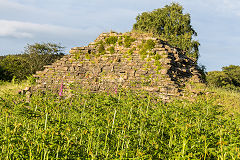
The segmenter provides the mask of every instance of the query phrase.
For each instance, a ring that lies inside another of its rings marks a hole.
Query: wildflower
[[[59,96],[62,96],[63,88],[63,83],[61,83],[61,86],[59,92]]]
[[[116,87],[114,91],[115,93],[116,95],[117,93],[117,89]]]

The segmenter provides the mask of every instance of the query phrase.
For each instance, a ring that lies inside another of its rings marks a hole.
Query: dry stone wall
[[[70,54],[65,56],[51,65],[45,66],[45,70],[37,72],[36,77],[38,77],[36,88],[42,90],[58,90],[62,84],[66,90],[72,83],[77,84],[81,87],[89,90],[93,92],[109,92],[114,91],[121,87],[136,90],[144,90],[158,96],[164,100],[167,100],[171,97],[181,95],[181,90],[188,81],[201,82],[201,75],[194,61],[187,57],[178,49],[171,47],[165,42],[157,38],[154,38],[147,34],[131,33],[118,33],[112,32],[110,33],[102,33],[95,41],[84,47],[75,47],[70,50]]]

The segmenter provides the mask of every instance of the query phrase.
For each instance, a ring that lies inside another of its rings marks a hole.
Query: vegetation
[[[43,66],[49,64],[62,57],[62,46],[48,43],[37,44],[27,46],[23,55],[12,55],[0,57],[0,153],[0,159],[205,159],[240,159],[239,133],[240,129],[240,92],[240,66],[233,66],[223,67],[222,71],[209,72],[206,77],[208,85],[206,88],[198,88],[192,84],[191,89],[197,90],[195,94],[184,92],[185,99],[175,99],[168,103],[163,103],[159,98],[142,91],[134,91],[118,88],[106,93],[90,93],[76,89],[80,86],[69,85],[75,90],[64,90],[64,85],[59,86],[61,94],[51,92],[35,93],[28,99],[26,95],[18,94],[18,89],[22,89],[29,85],[34,83],[34,77],[28,76],[43,68]],[[183,8],[179,5],[174,3],[169,6],[149,12],[145,12],[137,17],[137,22],[133,27],[135,31],[148,32],[166,39],[173,45],[182,49],[188,56],[198,59],[198,42],[193,40],[192,36],[197,35],[190,25],[190,14],[183,14]],[[161,55],[157,54],[152,50],[155,46],[154,40],[146,40],[137,48],[130,46],[137,39],[127,36],[120,38],[111,36],[104,41],[96,43],[99,55],[106,53],[105,46],[110,53],[115,53],[114,45],[117,43],[129,49],[127,55],[131,55],[138,49],[142,56],[154,58],[154,63],[157,67],[157,71],[161,69]],[[91,59],[93,52],[84,54],[86,59]],[[81,53],[76,53],[74,58],[79,59]],[[151,81],[145,81],[142,85],[149,85]],[[22,78],[27,80],[18,83]],[[146,61],[145,65],[153,65]],[[153,77],[149,76],[147,80]]]
[[[109,50],[112,55],[115,51],[115,49],[112,45],[109,49]]]
[[[28,55],[7,55],[9,56],[5,56],[0,62],[1,70],[0,72],[1,76],[0,80],[9,81],[13,79],[13,78],[21,80],[27,78],[25,77],[31,74],[31,72],[29,64],[29,57],[26,56]]]
[[[185,54],[197,60],[199,56],[199,52],[198,48],[200,44],[197,40],[193,40],[193,36],[197,36],[197,32],[193,29],[190,23],[191,21],[190,14],[184,14],[183,11],[183,7],[180,5],[176,3],[172,3],[171,5],[167,5],[163,8],[160,8],[155,10],[151,12],[144,12],[136,17],[136,21],[137,21],[133,26],[133,31],[137,31],[151,33],[156,36],[161,38],[167,40],[169,44],[175,47],[182,49]]]
[[[36,43],[32,45],[27,45],[23,54],[13,55],[2,56],[0,59],[0,80],[9,81],[10,81],[14,78],[21,80],[25,79],[29,76],[33,74],[37,71],[43,70],[43,65],[47,65],[52,63],[58,59],[60,59],[63,55],[62,50],[63,52],[63,47],[59,45],[50,43],[45,43],[39,44],[41,43]]]
[[[215,99],[203,95],[198,97],[192,102],[183,100],[165,104],[159,101],[145,93],[118,90],[114,90],[113,93],[84,94],[76,93],[74,97],[68,98],[60,97],[52,93],[48,93],[44,95],[33,95],[29,103],[25,102],[25,97],[20,95],[13,96],[8,94],[1,96],[0,107],[1,112],[0,119],[0,123],[1,159],[107,159],[120,159],[124,158],[145,159],[240,159],[239,148],[239,121],[239,112],[229,115],[226,109],[222,106],[214,104]]]
[[[120,39],[119,37],[118,44],[120,46],[124,45],[123,44],[123,42],[122,38]]]
[[[137,39],[135,39],[130,36],[126,36],[128,35],[124,36],[124,47],[129,48],[131,46],[132,42],[133,42]]]
[[[10,82],[4,81],[0,81],[0,101],[2,100],[1,97],[8,94],[14,95],[18,93],[18,91],[23,89],[28,86],[29,86],[30,82],[29,84],[29,81],[25,80],[20,83],[15,81],[15,79],[14,79]]]
[[[26,45],[24,53],[28,55],[29,55],[30,64],[30,70],[32,74],[36,72],[37,71],[42,70],[44,65],[52,64],[52,63],[58,59],[59,59],[64,55],[63,52],[64,47],[61,46],[57,44],[49,43],[36,43],[32,45]]]
[[[105,53],[106,51],[104,46],[104,42],[102,41],[100,41],[99,44],[98,51],[100,55],[106,54]]]
[[[116,36],[111,36],[107,38],[106,39],[106,44],[110,45],[111,44],[116,44],[117,40],[118,42],[118,37]]]
[[[140,55],[150,55],[154,54],[150,51],[155,47],[155,42],[154,41],[150,39],[151,40],[147,40],[145,43],[144,41],[140,47],[139,45],[140,49],[140,53],[139,51]]]
[[[206,76],[206,78],[208,85],[216,87],[220,87],[227,88],[231,89],[240,90],[240,66],[232,65],[221,68],[223,69],[221,70],[223,71],[216,71],[208,72]]]

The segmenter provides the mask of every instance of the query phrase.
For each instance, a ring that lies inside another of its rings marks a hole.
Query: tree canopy
[[[217,87],[221,87],[233,89],[237,89],[240,90],[240,66],[232,65],[221,68],[223,69],[221,70],[223,71],[216,71],[208,72],[206,77],[207,81],[208,84]]]
[[[25,48],[25,50],[23,54],[13,55],[1,56],[0,59],[0,80],[11,80],[15,77],[17,79],[22,80],[26,78],[30,75],[35,73],[37,71],[43,70],[43,65],[47,65],[52,63],[63,56],[63,48],[61,45],[50,43],[36,43],[34,44],[28,44]]]
[[[193,40],[193,36],[197,36],[197,32],[192,28],[190,14],[184,14],[183,11],[183,7],[177,3],[172,3],[171,5],[167,5],[163,8],[155,9],[154,11],[150,12],[144,12],[136,17],[136,21],[137,21],[133,26],[133,31],[138,31],[151,33],[155,36],[157,36],[167,41],[171,45],[178,48],[182,49],[183,52],[188,56],[195,59],[197,62],[199,55],[199,50],[198,48],[200,45],[199,41]]]
[[[31,73],[35,73],[37,71],[42,70],[44,65],[48,65],[52,63],[57,59],[58,59],[63,56],[63,51],[64,47],[60,46],[62,45],[51,43],[36,43],[32,45],[30,45],[28,44],[25,48],[24,54],[28,55],[30,64],[29,63],[30,71]]]

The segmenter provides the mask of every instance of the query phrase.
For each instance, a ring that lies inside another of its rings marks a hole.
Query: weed
[[[118,37],[116,36],[111,36],[107,38],[106,38],[105,42],[107,42],[105,43],[109,45],[112,44],[116,44],[117,40],[118,42]]]

